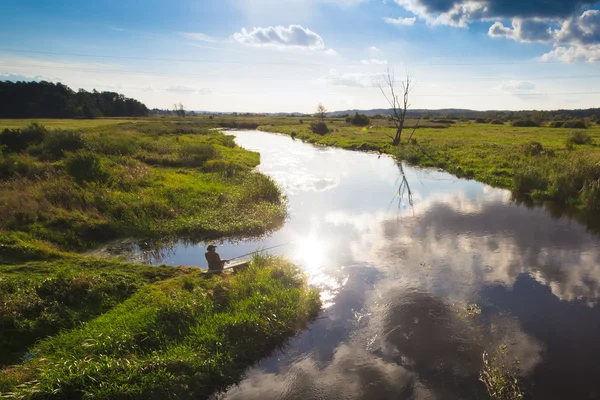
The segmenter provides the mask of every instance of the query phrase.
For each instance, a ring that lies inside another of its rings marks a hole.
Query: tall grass
[[[64,254],[38,243],[32,246],[30,241],[24,241],[17,236],[7,239],[5,234],[0,242],[1,248],[14,256],[2,259],[0,282],[0,332],[0,364],[13,362],[25,352],[25,348],[37,340],[57,333],[61,330],[73,328],[82,322],[92,319],[128,298],[141,287],[147,284],[179,275],[184,271],[174,267],[151,267]],[[16,258],[40,259],[45,261],[18,262]]]
[[[117,307],[81,327],[48,339],[31,349],[31,357],[20,366],[4,370],[0,376],[0,388],[7,398],[29,399],[38,398],[203,398],[239,381],[246,367],[282,345],[311,319],[321,309],[317,291],[307,289],[304,276],[286,260],[270,257],[255,257],[249,269],[232,276],[205,275],[196,273],[147,286]]]
[[[0,162],[0,224],[7,229],[24,232],[33,237],[58,244],[66,249],[82,249],[116,237],[135,236],[194,235],[198,238],[263,232],[285,217],[285,207],[281,200],[281,193],[273,181],[252,171],[259,161],[258,154],[239,148],[231,137],[192,122],[163,121],[155,123],[141,123],[110,126],[95,132],[65,131],[46,131],[42,126],[33,126],[26,131],[39,133],[27,146],[5,154]],[[7,135],[23,135],[23,129]]]

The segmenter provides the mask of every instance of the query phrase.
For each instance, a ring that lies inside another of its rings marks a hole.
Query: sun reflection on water
[[[328,308],[335,304],[334,300],[342,284],[333,276],[329,274],[327,251],[327,244],[325,240],[317,238],[314,234],[309,236],[300,238],[295,241],[295,249],[293,255],[293,260],[299,264],[308,277],[310,285],[319,288],[324,308]]]

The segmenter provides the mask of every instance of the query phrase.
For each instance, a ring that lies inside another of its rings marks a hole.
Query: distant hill
[[[480,111],[464,109],[438,109],[434,110],[418,109],[409,109],[406,114],[410,117],[422,117],[445,118],[455,119],[462,118],[470,118],[472,119],[479,118],[509,120],[524,118],[531,118],[537,114],[536,118],[540,118],[544,120],[566,120],[574,118],[590,118],[596,120],[600,120],[600,108],[592,108],[590,109],[560,110],[546,111],[529,110],[515,111],[492,110],[486,111]],[[337,111],[328,113],[329,116],[337,116],[354,115],[356,112],[370,116],[381,115],[391,115],[392,109],[381,109],[361,110],[353,109],[349,110]]]
[[[459,116],[463,116],[482,112],[473,110],[463,109],[440,109],[436,110],[416,109],[409,109],[407,112],[408,115],[415,116],[419,116],[428,114],[437,116],[440,115],[451,114]],[[328,115],[335,116],[346,115],[352,115],[356,113],[363,114],[370,116],[377,115],[387,115],[392,113],[391,109],[379,109],[363,110],[354,109],[350,110],[337,111],[328,113]]]

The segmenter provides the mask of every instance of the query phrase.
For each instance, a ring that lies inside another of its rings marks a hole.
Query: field
[[[317,291],[308,288],[303,274],[286,260],[269,257],[255,257],[249,270],[238,274],[208,275],[193,267],[148,266],[85,256],[78,252],[112,239],[126,237],[149,238],[183,238],[193,241],[264,233],[280,224],[286,216],[285,200],[275,182],[252,169],[260,162],[259,154],[239,148],[230,136],[211,129],[201,119],[148,119],[134,120],[100,119],[82,120],[0,121],[0,266],[0,397],[24,399],[45,398],[203,398],[238,381],[246,367],[278,348],[316,316],[321,307]]]

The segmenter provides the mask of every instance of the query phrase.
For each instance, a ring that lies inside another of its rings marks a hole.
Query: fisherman
[[[210,244],[207,248],[207,252],[205,253],[205,257],[208,263],[208,271],[218,271],[223,270],[224,266],[229,260],[221,260],[220,255],[216,251],[216,245]]]

